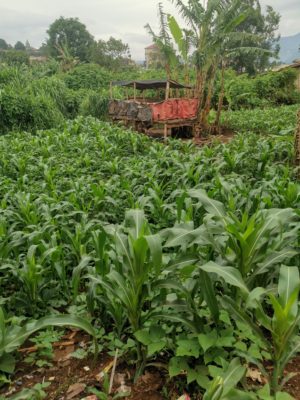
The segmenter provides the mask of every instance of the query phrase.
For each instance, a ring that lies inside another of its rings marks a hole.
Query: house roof
[[[300,68],[300,59],[296,59],[298,60],[294,60],[294,62],[290,64],[284,64],[277,66],[272,69],[272,71],[277,72],[281,71],[288,68]]]
[[[150,45],[144,48],[147,49],[158,49],[158,46],[156,44],[152,44]]]
[[[166,89],[166,87],[168,80],[166,79],[161,79],[157,80],[153,79],[152,80],[148,80],[128,81],[113,81],[112,84],[113,86],[126,87],[134,87],[134,83],[136,85],[136,89],[140,90],[151,89]],[[169,80],[170,86],[170,88],[180,89],[183,88],[191,88],[191,86],[184,85],[172,80]]]

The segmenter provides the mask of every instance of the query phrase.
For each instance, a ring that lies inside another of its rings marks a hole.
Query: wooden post
[[[113,89],[112,82],[110,82],[110,97],[111,101],[113,98]]]
[[[164,127],[164,139],[166,142],[168,135],[168,126],[165,122]]]
[[[297,175],[298,180],[300,180],[300,111],[299,109],[298,115],[297,126],[295,134],[295,166],[298,168]]]
[[[168,100],[169,98],[170,87],[170,83],[168,79],[166,86],[165,100]]]
[[[136,82],[134,82],[134,101],[136,101]]]
[[[127,100],[129,100],[129,96],[128,87],[126,87],[126,96]]]

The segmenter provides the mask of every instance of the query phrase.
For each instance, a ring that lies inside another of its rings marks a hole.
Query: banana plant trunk
[[[216,65],[218,64],[215,64],[212,69],[208,85],[208,89],[204,107],[201,113],[201,125],[204,130],[208,129],[208,116],[211,109],[211,104],[213,93],[215,81],[216,71]]]
[[[218,106],[215,122],[215,126],[218,133],[220,133],[221,129],[220,124],[221,116],[225,94],[225,62],[222,61],[221,74],[221,85],[219,97]]]
[[[195,135],[196,137],[200,137],[201,132],[203,128],[201,124],[202,108],[203,110],[204,95],[205,87],[207,76],[207,72],[200,69],[197,72],[196,91],[196,95],[198,99],[198,104],[197,117],[195,129]]]

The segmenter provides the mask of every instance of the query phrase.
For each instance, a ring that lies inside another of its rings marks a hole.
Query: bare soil
[[[25,388],[32,388],[36,383],[51,382],[50,386],[46,389],[47,395],[47,400],[81,400],[87,398],[87,400],[98,400],[95,396],[91,394],[89,388],[102,389],[104,371],[110,375],[113,363],[112,357],[104,353],[100,354],[96,362],[92,356],[82,360],[71,357],[72,352],[88,343],[89,337],[77,331],[70,331],[58,342],[53,344],[53,355],[52,366],[40,368],[24,363],[24,358],[35,350],[34,346],[30,346],[30,342],[26,343],[24,348],[20,350],[21,357],[11,384],[1,388],[0,393],[8,396],[16,393]],[[163,400],[175,400],[184,393],[179,393],[174,384],[168,380],[164,368],[149,368],[134,384],[134,367],[121,362],[117,365],[114,377],[113,393],[120,391],[131,391],[128,400]],[[294,377],[287,383],[285,388],[296,400],[300,400],[300,356],[298,356],[286,368],[286,373],[295,373]],[[164,386],[167,387],[167,398],[162,395]]]

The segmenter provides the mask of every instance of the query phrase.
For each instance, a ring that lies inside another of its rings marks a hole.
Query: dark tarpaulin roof
[[[152,80],[148,80],[126,81],[113,81],[112,84],[113,86],[126,87],[134,87],[134,83],[136,84],[136,88],[139,90],[152,89],[165,89],[167,84],[168,80],[164,79],[158,80],[154,79]],[[191,89],[191,86],[184,85],[172,80],[169,80],[170,86],[170,88],[178,89],[187,88]]]

